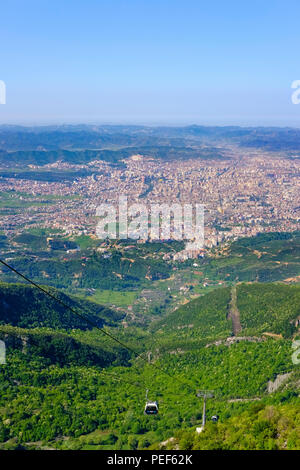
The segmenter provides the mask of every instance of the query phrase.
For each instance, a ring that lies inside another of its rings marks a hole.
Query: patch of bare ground
[[[237,307],[237,290],[236,285],[233,285],[231,291],[231,297],[229,313],[227,318],[232,320],[232,327],[233,333],[235,336],[240,333],[242,329],[240,321],[240,315],[239,311]]]
[[[274,381],[274,382],[270,380],[267,385],[267,389],[268,393],[272,393],[276,391],[291,375],[291,372],[283,374],[281,374],[277,375],[277,376]]]

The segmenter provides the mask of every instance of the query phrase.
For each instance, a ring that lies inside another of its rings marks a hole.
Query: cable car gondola
[[[144,413],[145,414],[149,415],[158,414],[158,405],[156,401],[152,402],[151,403],[150,401],[146,403]]]
[[[158,405],[157,401],[148,401],[148,388],[146,391],[146,403],[144,411],[145,416],[146,415],[154,415],[158,414]]]

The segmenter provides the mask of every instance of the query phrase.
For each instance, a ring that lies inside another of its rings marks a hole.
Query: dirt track
[[[242,329],[240,321],[240,315],[239,311],[237,307],[237,291],[236,286],[232,286],[231,292],[230,311],[229,309],[228,319],[232,319],[232,323],[233,335],[237,335]]]

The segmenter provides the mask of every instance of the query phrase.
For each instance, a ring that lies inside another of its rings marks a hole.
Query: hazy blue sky
[[[182,124],[190,123],[209,124],[294,125],[300,128],[300,106],[291,103],[291,82],[300,78],[300,0],[221,0],[217,1],[185,0],[10,0],[1,4],[0,53],[0,79],[7,83],[7,105],[0,105],[0,122],[20,123],[77,122],[159,123]]]

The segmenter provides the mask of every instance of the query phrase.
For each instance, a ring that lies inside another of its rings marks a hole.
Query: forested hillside
[[[237,306],[239,310],[242,328],[245,334],[260,334],[264,332],[271,332],[276,334],[280,334],[286,337],[290,337],[297,332],[297,325],[300,318],[300,285],[289,286],[278,283],[274,284],[263,284],[255,283],[250,285],[244,284],[239,285],[237,289]]]
[[[209,423],[205,431],[199,435],[189,431],[183,431],[176,434],[176,438],[174,438],[162,447],[170,449],[214,450],[289,450],[298,449],[300,444],[299,427],[300,429],[300,417],[299,410],[296,404],[281,405],[266,405],[260,404],[252,404],[247,411],[242,412],[239,416],[232,417],[225,422],[216,424]]]
[[[85,329],[92,328],[85,320],[76,316],[62,305],[47,296],[34,287],[22,284],[16,284],[0,283],[0,325],[9,325],[18,326],[23,328],[46,327],[57,329],[61,328],[70,330],[74,328]],[[75,309],[79,309],[81,313],[100,327],[106,324],[114,324],[122,319],[123,315],[117,312],[89,301],[83,301],[74,297],[68,296],[60,292],[53,288],[45,288],[53,295],[69,306]]]
[[[0,366],[1,395],[0,400],[0,448],[117,449],[140,449],[178,446],[182,448],[205,449],[209,448],[290,449],[299,448],[299,365],[292,363],[292,340],[298,336],[296,328],[289,328],[298,316],[297,303],[300,288],[295,286],[253,283],[237,285],[237,305],[240,310],[242,329],[238,336],[234,336],[230,314],[232,306],[232,288],[219,288],[184,305],[151,325],[150,330],[128,325],[124,329],[110,310],[102,310],[90,302],[63,296],[74,308],[82,308],[95,319],[100,320],[109,333],[130,347],[130,352],[95,329],[91,330],[61,310],[34,288],[23,285],[1,285],[1,314],[0,339],[5,341],[7,348],[7,363]],[[195,427],[200,425],[202,417],[202,401],[196,397],[197,389],[213,390],[214,396],[207,403],[208,424],[204,433],[199,436],[195,434]],[[156,416],[143,416],[145,390],[149,388],[149,397],[158,400],[160,413]],[[210,423],[211,417],[216,414],[220,417],[218,424]],[[272,392],[270,386],[279,377],[283,377]],[[141,356],[135,357],[133,350]]]

